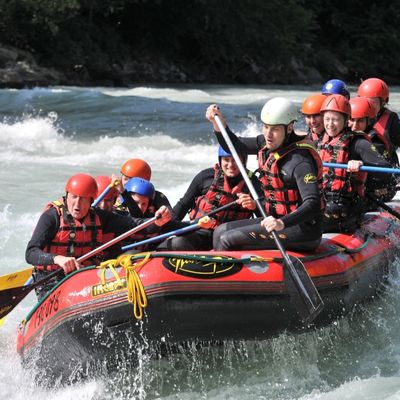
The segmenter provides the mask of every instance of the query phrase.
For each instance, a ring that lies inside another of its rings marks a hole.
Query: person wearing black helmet
[[[184,195],[173,208],[172,217],[180,222],[188,212],[190,221],[197,220],[213,210],[236,200],[237,204],[214,215],[208,224],[207,229],[203,228],[187,235],[169,238],[157,247],[159,249],[184,250],[211,250],[213,245],[213,232],[216,227],[223,223],[228,221],[244,219],[252,217],[256,209],[255,201],[251,197],[234,158],[220,146],[218,152],[218,163],[212,168],[208,168],[201,171],[195,176]],[[261,188],[259,180],[251,171],[247,170],[249,176],[257,190],[261,193]],[[244,164],[247,157],[243,156]]]

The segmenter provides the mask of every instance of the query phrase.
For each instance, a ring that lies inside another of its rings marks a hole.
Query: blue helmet
[[[225,151],[222,147],[223,146],[219,146],[218,151],[218,155],[219,159],[221,157],[232,157],[232,154]]]
[[[328,95],[335,94],[339,94],[345,96],[348,100],[350,97],[350,93],[346,85],[342,80],[336,79],[331,79],[324,83],[322,87],[321,93],[324,94]]]
[[[136,177],[132,177],[134,178],[129,179],[125,186],[125,188],[128,192],[132,193],[136,193],[143,196],[153,199],[155,194],[155,190],[154,185],[150,182],[142,178]]]
[[[219,146],[218,151],[218,160],[220,165],[221,163],[221,157],[232,157],[234,156],[230,153],[226,151],[221,147],[223,146]],[[247,160],[247,155],[245,155],[238,153],[239,157],[241,158],[243,163],[246,164]]]

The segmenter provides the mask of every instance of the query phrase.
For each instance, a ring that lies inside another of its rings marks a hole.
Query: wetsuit
[[[173,208],[172,213],[174,219],[181,221],[195,206],[196,200],[207,194],[214,180],[215,174],[214,168],[208,168],[198,173],[193,179],[184,195]],[[179,236],[170,238],[161,244],[157,249],[184,250],[210,250],[213,246],[213,229],[198,229],[197,231],[189,233],[183,236]],[[243,180],[240,174],[232,178],[226,177],[229,187],[233,188],[240,184]],[[229,220],[234,217],[235,210],[243,209],[239,205],[231,206],[230,214],[226,213],[222,218],[228,218],[225,220]],[[257,191],[261,194],[261,186],[259,181],[255,175],[251,175],[251,180]],[[247,186],[243,186],[243,193],[249,193]],[[223,219],[217,222],[220,224],[224,222]],[[218,207],[217,205],[214,209]]]
[[[33,274],[34,281],[37,281],[47,276],[49,272],[46,270],[46,266],[54,265],[54,257],[57,255],[67,255],[65,254],[53,254],[43,250],[50,246],[60,227],[60,217],[55,207],[53,207],[44,212],[40,217],[32,236],[27,246],[25,256],[27,263],[40,267],[35,267]],[[144,222],[144,219],[133,218],[120,215],[96,208],[95,212],[99,217],[103,235],[104,238],[110,238],[110,234],[117,236],[131,229]],[[43,297],[53,286],[65,276],[61,271],[60,275],[49,281],[44,285],[36,289],[39,298]],[[113,258],[122,252],[119,243],[104,251],[103,259]],[[152,225],[145,229],[150,233],[159,230],[159,226]]]
[[[393,168],[399,168],[399,162],[396,150],[400,145],[400,122],[397,113],[391,111],[384,108],[380,112],[374,125],[367,128],[366,132],[377,149],[379,153],[383,155],[390,163]],[[366,183],[366,192],[384,202],[389,201],[397,194],[397,187],[400,181],[400,176],[393,174],[389,183],[380,180],[381,174],[369,174]],[[371,210],[376,209],[376,205],[372,202],[365,202],[366,209]]]
[[[364,205],[365,201],[365,185],[366,175],[358,188],[354,187],[357,185],[356,179],[353,179],[356,174],[346,173],[346,176],[342,175],[345,170],[325,169],[324,174],[324,191],[327,202],[323,222],[323,228],[324,232],[345,232],[355,229],[359,224],[362,215],[365,211]],[[361,134],[357,134],[353,132],[348,147],[348,154],[346,164],[348,160],[362,160],[364,165],[389,168],[391,167],[390,163],[377,151],[375,146]],[[347,182],[340,192],[329,189],[330,181],[340,174],[342,178],[346,178]],[[329,138],[327,134],[320,145],[321,155],[324,162],[332,162],[332,159],[327,159],[322,150],[330,147],[334,138]],[[367,173],[377,177],[384,186],[390,183],[391,175],[387,174]],[[328,173],[332,177],[327,177]]]
[[[321,189],[317,181],[318,167],[313,157],[308,150],[299,148],[291,151],[279,161],[279,167],[280,175],[285,187],[298,193],[299,200],[297,208],[292,212],[282,216],[275,216],[283,221],[285,228],[277,232],[285,248],[293,250],[312,250],[319,245],[322,233],[322,222]],[[229,222],[218,227],[214,233],[214,250],[222,250],[269,249],[276,248],[275,242],[271,235],[261,225],[262,217],[257,219]],[[266,146],[264,135],[259,135],[254,138],[239,138],[227,128],[231,140],[237,151],[243,154],[256,154],[262,151],[267,158],[270,154],[270,150],[261,150]],[[304,139],[293,133],[285,141],[283,147],[289,146]],[[216,132],[218,140],[222,147],[227,150],[226,144],[221,134]],[[264,198],[266,203],[272,202],[270,198]],[[308,180],[307,177],[314,177]]]
[[[128,210],[130,215],[134,218],[152,218],[157,210],[163,205],[167,207],[171,210],[172,208],[170,203],[167,197],[161,192],[156,190],[155,192],[154,199],[150,199],[148,209],[143,213],[137,204],[132,198],[130,193],[125,190],[121,195],[124,201],[124,203],[115,208],[117,213],[125,214]]]

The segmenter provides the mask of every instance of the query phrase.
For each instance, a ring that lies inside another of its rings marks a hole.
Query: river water
[[[259,112],[267,98],[278,95],[290,98],[300,105],[303,99],[319,88],[212,86],[166,86],[126,88],[38,88],[30,90],[0,90],[0,275],[27,268],[24,258],[25,248],[45,202],[61,197],[68,176],[78,172],[87,172],[94,175],[118,173],[122,163],[129,158],[142,158],[148,161],[153,171],[152,180],[156,187],[167,195],[172,205],[182,196],[194,175],[217,162],[217,145],[209,123],[204,117],[206,106],[216,101],[220,105],[231,128],[242,135],[254,136],[260,129]],[[30,371],[22,369],[16,350],[15,338],[18,325],[36,302],[32,293],[11,312],[0,329],[0,399],[16,400],[35,399],[47,400],[92,399],[297,399],[307,400],[362,399],[400,399],[400,283],[397,261],[386,292],[362,308],[324,328],[301,334],[285,333],[265,341],[227,342],[217,347],[199,349],[194,345],[177,354],[154,360],[140,355],[140,364],[130,368],[125,363],[113,374],[70,386],[47,389],[37,387]],[[390,97],[390,108],[400,112],[400,93],[396,87]],[[253,157],[249,165],[254,167],[256,163]],[[300,120],[299,129],[305,129]]]

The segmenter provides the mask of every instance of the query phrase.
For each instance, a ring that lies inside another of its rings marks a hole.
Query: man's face
[[[304,115],[305,121],[307,125],[313,133],[319,135],[324,131],[323,118],[321,114],[314,114],[312,115]]]
[[[286,134],[284,125],[271,125],[263,124],[263,127],[262,132],[264,136],[266,144],[266,148],[272,151],[273,151],[281,147],[285,139]]]
[[[227,177],[231,178],[235,177],[239,175],[240,171],[233,157],[221,157],[221,166],[222,170]]]
[[[80,220],[84,218],[85,218],[89,211],[92,201],[92,199],[88,197],[83,197],[77,196],[71,193],[67,193],[67,197],[66,199],[67,205],[67,209],[74,219]]]

